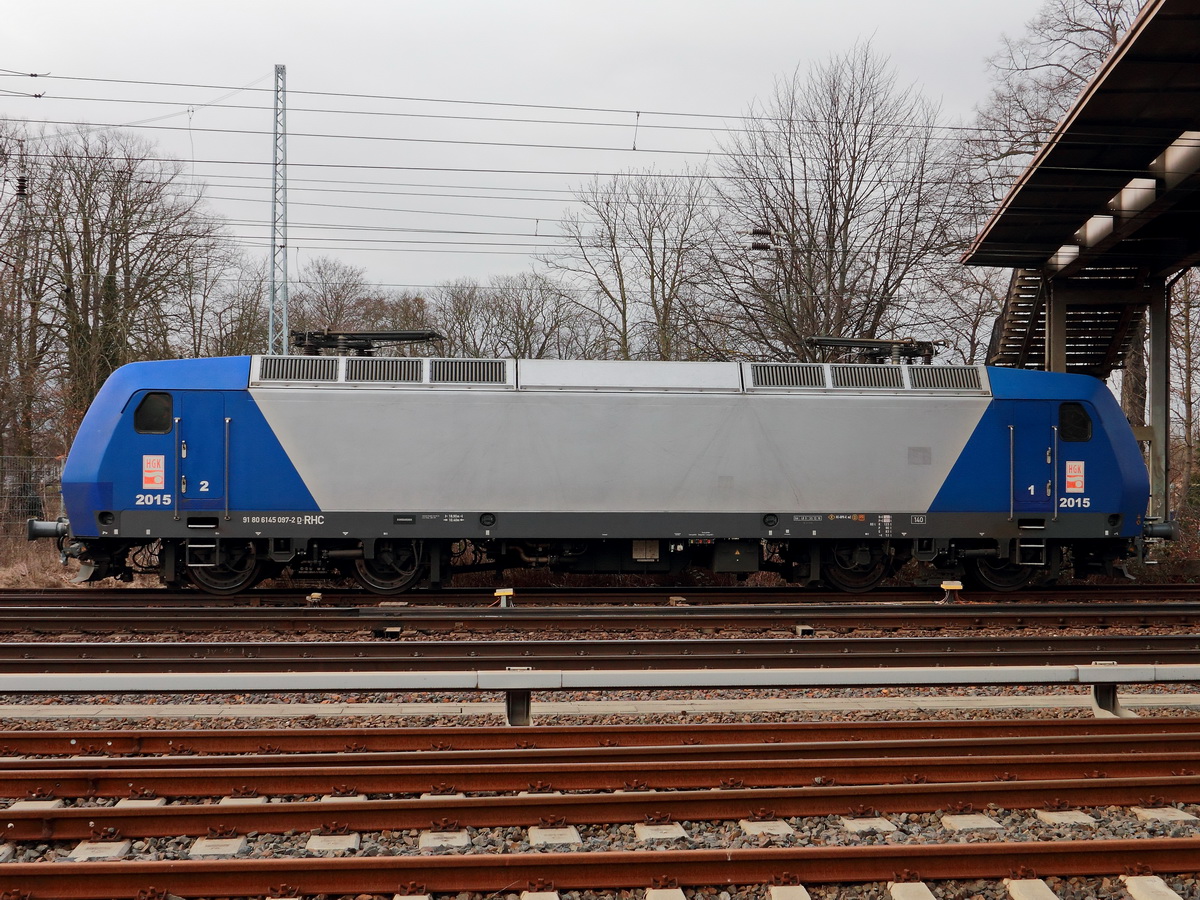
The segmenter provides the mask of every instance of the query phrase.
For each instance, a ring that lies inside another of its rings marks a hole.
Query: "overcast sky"
[[[126,126],[185,163],[246,252],[265,256],[269,244],[274,65],[287,65],[290,268],[293,276],[307,259],[324,254],[364,268],[375,283],[416,289],[450,280],[522,271],[552,235],[573,191],[592,175],[655,167],[662,172],[701,168],[720,142],[719,131],[772,89],[774,78],[822,61],[866,39],[891,60],[899,79],[941,102],[946,121],[966,120],[986,94],[985,58],[997,49],[1002,32],[1018,37],[1043,0],[593,0],[433,0],[389,3],[241,2],[174,3],[125,0],[45,0],[7,5],[0,37],[0,70],[45,74],[50,78],[0,76],[0,116],[49,122],[52,131],[80,122]]]

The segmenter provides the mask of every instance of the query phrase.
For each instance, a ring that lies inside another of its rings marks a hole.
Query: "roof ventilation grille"
[[[788,388],[825,388],[824,366],[816,364],[760,363],[751,365],[753,387]]]
[[[831,366],[834,388],[903,389],[903,373],[900,366],[888,365],[836,364]]]
[[[334,382],[338,380],[338,359],[334,357],[292,356],[267,356],[261,358],[260,379],[266,381],[321,381]]]
[[[978,368],[973,366],[914,366],[909,368],[909,379],[913,389],[943,390],[981,390],[982,386]]]
[[[347,360],[346,381],[351,382],[385,382],[420,383],[422,379],[422,360],[414,358],[387,358],[351,357]]]
[[[431,359],[430,382],[442,384],[507,384],[506,360],[499,360]]]

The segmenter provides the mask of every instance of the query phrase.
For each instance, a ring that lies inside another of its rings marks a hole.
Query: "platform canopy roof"
[[[1092,268],[1161,278],[1200,262],[1200,0],[1149,0],[1128,33],[1005,198],[964,257],[966,264],[1041,270],[1049,277],[1066,277]]]

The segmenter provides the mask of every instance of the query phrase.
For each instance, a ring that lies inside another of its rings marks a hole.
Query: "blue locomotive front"
[[[866,591],[913,558],[995,589],[1014,589],[1040,574],[1105,572],[1140,550],[1150,485],[1137,442],[1106,385],[1091,377],[968,366],[640,362],[257,356],[139,363],[120,368],[105,384],[82,423],[62,474],[66,523],[31,523],[30,536],[58,536],[85,581],[155,570],[164,582],[232,594],[286,568],[309,575],[352,576],[372,592],[395,593],[425,582],[446,583],[455,572],[536,566],[572,572],[671,573],[696,565],[720,572],[775,571],[789,581]]]

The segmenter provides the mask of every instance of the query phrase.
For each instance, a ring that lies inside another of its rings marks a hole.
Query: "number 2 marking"
[[[206,480],[201,480],[199,490],[201,492],[208,492],[209,488],[210,482]]]

